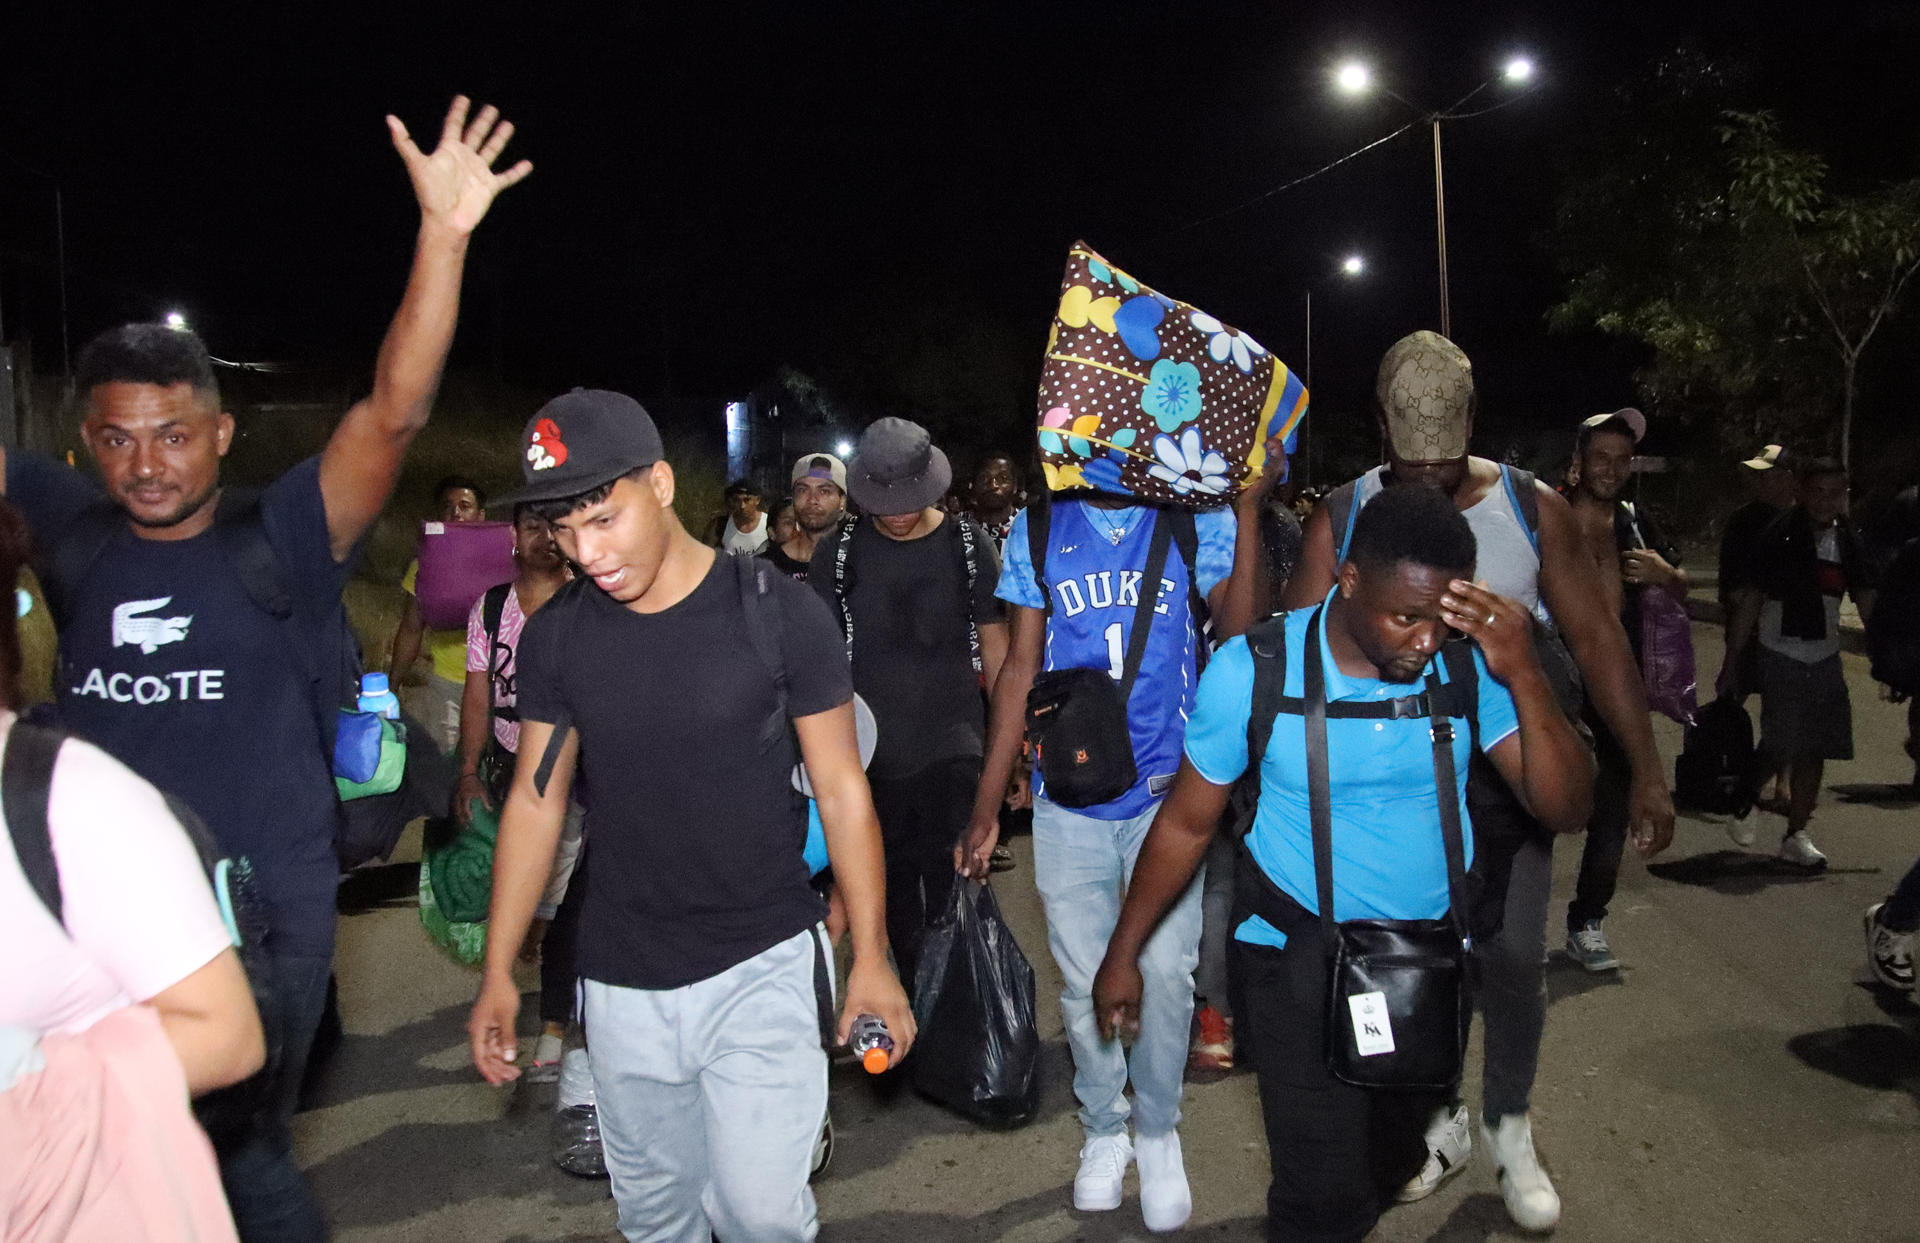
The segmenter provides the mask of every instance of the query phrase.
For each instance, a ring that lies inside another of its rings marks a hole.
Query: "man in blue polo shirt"
[[[1455,730],[1453,790],[1467,842],[1472,841],[1464,791],[1473,738],[1537,820],[1559,832],[1583,828],[1591,797],[1591,762],[1556,702],[1532,651],[1529,614],[1520,604],[1471,583],[1475,557],[1474,534],[1448,498],[1421,488],[1385,492],[1361,513],[1334,588],[1319,605],[1284,616],[1285,696],[1304,696],[1304,662],[1320,661],[1328,703],[1398,699],[1413,695],[1430,667],[1447,677],[1438,653],[1451,628],[1474,642],[1476,729]],[[1233,923],[1243,1006],[1237,1033],[1259,1076],[1273,1175],[1268,1197],[1271,1237],[1358,1240],[1371,1230],[1383,1206],[1424,1160],[1423,1127],[1435,1101],[1428,1094],[1372,1091],[1335,1079],[1326,1067],[1327,953],[1318,919],[1296,921],[1292,938],[1251,912],[1250,886],[1242,888]],[[1429,720],[1361,717],[1326,721],[1335,919],[1438,919],[1450,908]],[[1108,1035],[1139,1020],[1141,949],[1200,864],[1236,779],[1246,770],[1255,658],[1244,639],[1224,644],[1207,670],[1186,733],[1184,764],[1142,847],[1113,939],[1094,983],[1094,1010]],[[1318,915],[1302,716],[1282,711],[1260,762],[1261,797],[1247,846],[1258,867],[1300,912]]]

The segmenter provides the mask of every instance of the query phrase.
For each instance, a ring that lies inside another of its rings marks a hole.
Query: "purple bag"
[[[464,631],[472,605],[490,588],[515,578],[512,522],[477,522],[455,523],[429,520],[422,525],[415,592],[423,624],[430,629]]]
[[[1642,640],[1641,658],[1645,693],[1649,707],[1682,724],[1691,726],[1698,716],[1695,663],[1691,639],[1691,621],[1683,605],[1664,590],[1650,587],[1639,594],[1639,611]]]

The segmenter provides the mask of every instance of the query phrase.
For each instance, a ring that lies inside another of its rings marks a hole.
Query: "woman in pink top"
[[[249,988],[195,847],[153,787],[91,744],[70,738],[61,746],[52,773],[46,820],[60,881],[63,917],[57,920],[37,898],[8,834],[0,839],[0,1011],[0,1215],[0,1240],[194,1240],[234,1238],[211,1147],[188,1111],[188,1097],[239,1081],[263,1065],[265,1042]],[[0,611],[0,755],[12,739],[21,658],[14,613]],[[13,582],[29,548],[26,528],[16,509],[0,500],[0,582]]]

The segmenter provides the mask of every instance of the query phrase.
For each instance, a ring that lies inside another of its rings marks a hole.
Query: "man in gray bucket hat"
[[[866,429],[847,472],[848,492],[869,516],[843,518],[837,530],[821,536],[806,579],[834,611],[846,639],[855,690],[873,707],[880,739],[868,771],[886,854],[888,936],[904,982],[914,980],[919,940],[928,915],[944,911],[954,879],[952,851],[965,826],[982,767],[986,729],[982,679],[991,687],[1006,654],[1008,638],[1004,607],[994,595],[1000,568],[992,538],[970,518],[936,508],[952,481],[951,465],[923,427],[906,419],[882,418]]]

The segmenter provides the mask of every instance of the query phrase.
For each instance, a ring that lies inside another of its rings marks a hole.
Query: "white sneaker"
[[[1868,908],[1864,918],[1864,926],[1869,965],[1875,978],[1888,987],[1898,989],[1912,989],[1916,983],[1913,955],[1915,933],[1898,933],[1885,927],[1878,918],[1885,903],[1878,903]]]
[[[1780,858],[1788,863],[1811,870],[1818,870],[1827,866],[1827,857],[1814,845],[1807,830],[1803,829],[1792,833],[1783,839],[1779,852]]]
[[[1749,812],[1746,816],[1727,821],[1725,827],[1731,840],[1737,845],[1744,848],[1753,846],[1757,840],[1758,823],[1753,813]]]
[[[1539,1160],[1532,1142],[1529,1115],[1503,1116],[1497,1129],[1488,1129],[1483,1122],[1481,1134],[1496,1165],[1500,1190],[1510,1218],[1524,1229],[1538,1231],[1552,1229],[1561,1217],[1561,1201]]]
[[[1080,1152],[1080,1165],[1074,1181],[1073,1206],[1080,1211],[1108,1211],[1120,1207],[1125,1173],[1134,1156],[1133,1144],[1125,1133],[1088,1138]]]
[[[1448,1179],[1464,1168],[1473,1153],[1467,1106],[1461,1105],[1438,1109],[1430,1121],[1425,1135],[1428,1157],[1420,1172],[1395,1195],[1398,1202],[1409,1203],[1423,1199],[1432,1194]]]
[[[1192,1196],[1184,1167],[1181,1140],[1176,1130],[1157,1136],[1140,1136],[1135,1145],[1135,1157],[1139,1173],[1141,1204],[1144,1223],[1151,1232],[1166,1232],[1177,1230],[1186,1224],[1192,1212]]]

